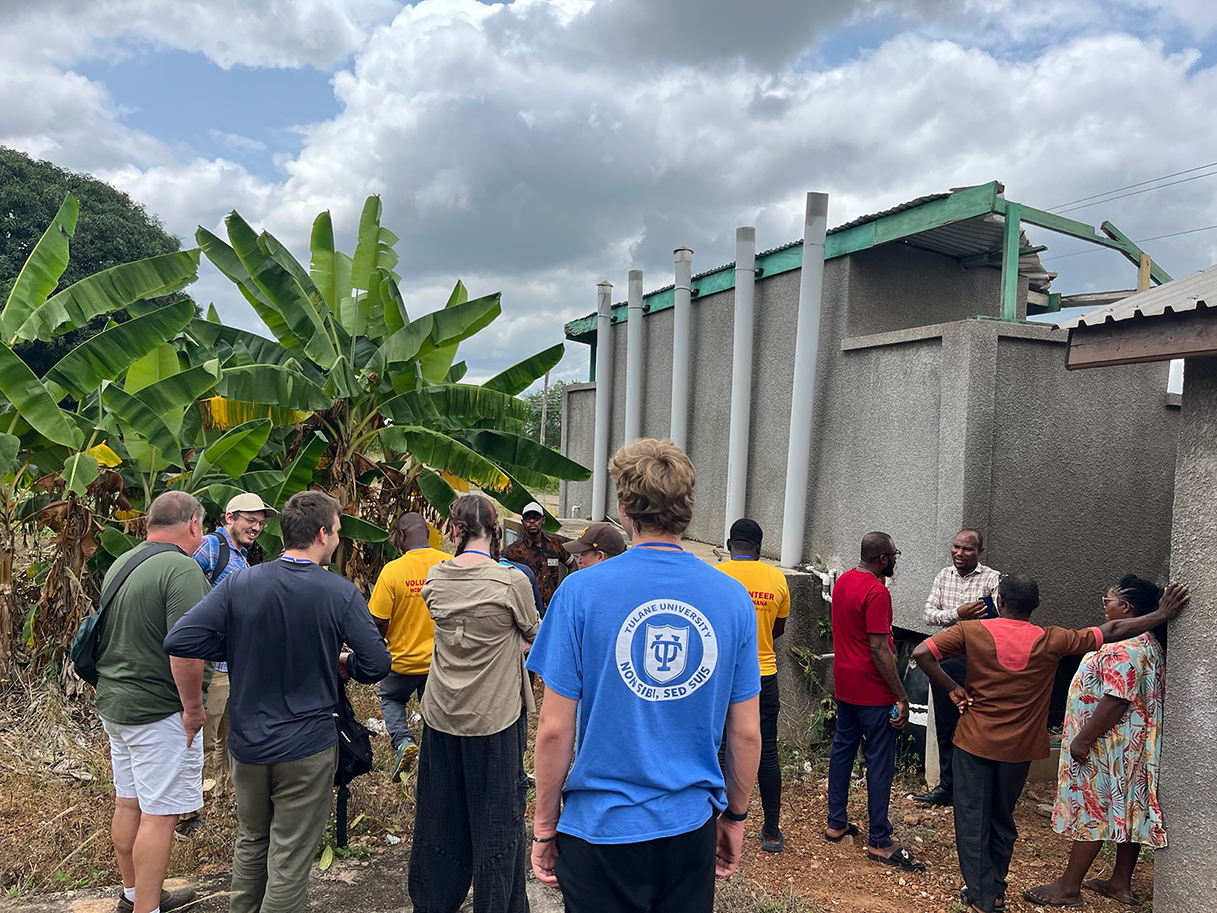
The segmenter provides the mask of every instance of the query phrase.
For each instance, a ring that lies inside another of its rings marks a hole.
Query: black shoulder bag
[[[355,778],[372,770],[373,758],[370,730],[361,724],[356,718],[346,690],[345,683],[340,682],[339,699],[334,715],[338,738],[338,763],[335,775],[335,785],[338,789],[336,815],[336,846],[343,847],[347,845],[347,805],[350,793],[348,784]]]
[[[101,628],[100,623],[107,607],[133,571],[142,563],[155,555],[175,550],[185,555],[178,546],[170,543],[153,543],[125,564],[117,575],[106,577],[99,606],[96,611],[82,619],[72,643],[70,654],[76,673],[84,680],[95,687],[98,682],[97,664],[99,657]]]

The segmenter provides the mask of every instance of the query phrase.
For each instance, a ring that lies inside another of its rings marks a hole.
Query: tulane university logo
[[[693,606],[676,600],[655,600],[637,607],[621,626],[616,645],[616,664],[624,683],[639,697],[652,701],[672,700],[689,696],[710,679],[717,663],[717,639],[713,629],[703,614]]]

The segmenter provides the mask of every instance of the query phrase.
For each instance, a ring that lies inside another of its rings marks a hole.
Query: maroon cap
[[[620,532],[611,524],[604,522],[590,524],[576,539],[566,542],[564,546],[569,553],[576,555],[589,550],[598,550],[604,552],[607,557],[613,557],[622,554],[625,550],[625,542]]]

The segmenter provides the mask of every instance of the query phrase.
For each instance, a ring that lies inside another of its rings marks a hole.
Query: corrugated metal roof
[[[1108,322],[1117,322],[1140,317],[1154,317],[1168,312],[1177,313],[1192,311],[1202,307],[1217,307],[1217,264],[1151,289],[1131,295],[1122,300],[1087,312],[1077,317],[1055,324],[1058,328],[1065,329],[1081,326],[1095,327]]]
[[[846,230],[868,222],[875,221],[886,216],[913,209],[926,203],[952,196],[950,192],[942,192],[919,197],[913,200],[898,204],[888,209],[875,213],[862,215],[849,222],[843,224],[829,230],[829,234]]]

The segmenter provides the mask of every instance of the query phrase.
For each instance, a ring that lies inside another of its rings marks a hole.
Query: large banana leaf
[[[216,361],[212,360],[201,366],[191,368],[169,376],[137,391],[134,396],[143,402],[157,414],[163,416],[195,402],[205,393],[214,387],[220,376],[220,370]],[[123,389],[130,390],[131,379],[129,374]]]
[[[496,319],[501,311],[501,292],[451,306],[430,315],[433,319],[433,328],[431,334],[432,343],[437,347],[458,343],[480,331]]]
[[[397,283],[390,272],[381,273],[380,296],[384,306],[383,318],[386,326],[386,335],[390,335],[396,332],[410,322],[404,301]]]
[[[420,374],[425,381],[432,384],[441,383],[448,374],[453,364],[458,349],[459,343],[455,343],[434,349],[419,359]]]
[[[543,475],[570,481],[584,481],[592,477],[591,471],[553,450],[527,438],[487,429],[467,430],[463,436],[473,449],[506,469],[510,473],[515,473],[517,467],[524,468]]]
[[[340,516],[340,537],[355,541],[380,542],[387,540],[389,536],[388,531],[365,519],[344,513]]]
[[[82,343],[73,349],[48,371],[46,377],[80,399],[97,388],[102,380],[111,380],[117,377],[135,360],[147,354],[182,330],[193,317],[193,303],[187,299],[164,306],[145,316],[114,326]]]
[[[511,480],[502,469],[454,438],[434,430],[415,425],[394,425],[381,430],[379,436],[381,441],[389,450],[401,453],[408,453],[415,459],[433,468],[443,470],[472,482],[487,490],[500,491],[509,486]]]
[[[363,290],[369,289],[372,282],[377,281],[376,271],[379,267],[391,272],[399,259],[392,246],[399,239],[394,233],[380,226],[382,207],[380,198],[374,195],[368,197],[361,214],[356,248],[351,267],[353,286]]]
[[[200,226],[196,232],[196,241],[211,262],[228,278],[233,282],[277,340],[287,349],[298,355],[304,354],[304,346],[293,334],[287,322],[263,291],[255,284],[248,271],[234,250],[224,241]]]
[[[330,212],[328,210],[319,214],[314,221],[310,242],[310,274],[314,283],[333,316],[338,316],[340,302],[350,294],[349,280],[345,287],[341,285]]]
[[[9,472],[20,449],[20,440],[17,436],[6,433],[0,433],[0,478]]]
[[[458,423],[468,423],[485,418],[494,419],[516,418],[523,419],[527,413],[527,406],[516,398],[474,385],[454,384],[429,386],[388,399],[380,407],[380,412],[399,424],[433,423],[442,420]]]
[[[61,471],[61,475],[68,489],[83,497],[86,493],[87,486],[97,479],[99,472],[99,464],[96,458],[84,452],[79,452],[71,455],[67,458]]]
[[[202,480],[213,465],[235,480],[239,480],[265,443],[271,431],[271,420],[259,419],[236,427],[227,432],[200,455],[195,465],[192,480]]]
[[[484,383],[482,387],[513,395],[518,395],[534,382],[542,377],[560,362],[564,354],[564,345],[560,343],[533,355],[504,370]]]
[[[181,367],[176,348],[170,343],[166,342],[158,346],[146,355],[136,360],[129,366],[124,381],[123,387],[126,392],[133,394],[142,389],[180,372]]]
[[[53,292],[69,262],[69,240],[74,234],[80,206],[75,196],[68,193],[52,222],[26,260],[12,287],[4,309],[0,314],[0,329],[6,342],[14,343],[18,330]]]
[[[68,414],[62,411],[45,386],[23,361],[6,344],[0,343],[0,392],[16,409],[19,415],[34,429],[50,441],[74,449],[78,449],[83,441],[83,435]]]
[[[460,382],[467,373],[468,367],[466,361],[461,361],[452,365],[443,381],[445,383],[455,384]]]
[[[106,407],[147,441],[149,445],[157,451],[167,465],[182,466],[182,456],[179,441],[162,417],[142,400],[109,383],[102,392],[101,399]]]
[[[423,468],[418,475],[419,486],[424,496],[433,509],[442,517],[447,517],[452,503],[458,494],[441,475],[427,468]]]
[[[295,410],[308,411],[325,410],[334,404],[321,387],[311,381],[301,372],[282,365],[249,365],[225,369],[215,388],[220,394],[230,399],[243,402],[272,404]]]
[[[308,443],[288,466],[284,473],[284,480],[277,488],[258,492],[264,500],[277,508],[281,508],[291,496],[306,489],[312,480],[313,473],[329,445],[325,438],[315,432]]]
[[[107,525],[103,527],[99,538],[103,549],[113,557],[118,557],[140,544],[140,540],[135,537],[127,535],[115,527]]]
[[[402,365],[406,365],[433,348],[430,339],[433,329],[433,315],[426,314],[389,336],[366,365],[366,373],[380,376],[400,370]]]
[[[62,327],[75,328],[82,326],[98,315],[110,313],[144,299],[163,296],[177,291],[193,282],[197,277],[200,250],[195,248],[122,264],[86,277],[50,298],[29,317],[16,331],[17,339],[47,339]]]
[[[251,421],[263,418],[270,418],[273,428],[281,428],[300,424],[306,421],[314,414],[310,411],[295,410],[265,403],[251,403],[226,398],[222,396],[213,396],[200,401],[200,424],[207,428],[225,431]]]
[[[212,347],[223,341],[231,350],[242,349],[252,358],[251,364],[269,364],[282,365],[290,362],[298,366],[314,382],[319,383],[324,381],[323,374],[310,364],[299,362],[299,353],[295,354],[283,345],[251,332],[195,319],[189,326],[189,333],[204,345]]]
[[[294,276],[269,255],[248,223],[234,209],[225,220],[232,248],[254,282],[286,324],[292,336],[303,346],[305,354],[323,368],[331,366],[338,355],[334,341],[314,302],[309,297]]]

